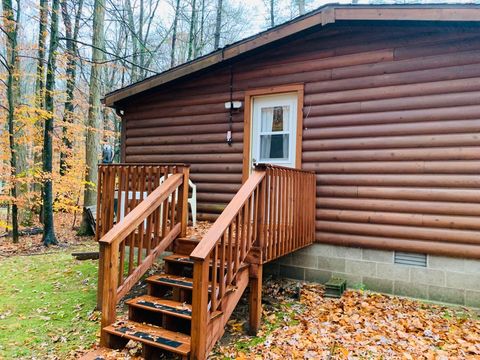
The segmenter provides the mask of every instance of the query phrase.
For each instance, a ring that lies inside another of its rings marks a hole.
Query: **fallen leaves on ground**
[[[56,212],[54,216],[55,222],[55,233],[59,244],[56,246],[45,247],[42,243],[42,234],[21,236],[18,244],[13,244],[11,236],[0,236],[0,257],[8,257],[16,255],[25,255],[45,253],[55,251],[67,246],[73,246],[92,243],[93,237],[85,237],[77,235],[77,230],[72,228],[74,221],[74,215],[67,213]],[[82,216],[77,214],[75,221],[76,225],[78,226]],[[43,227],[37,221],[32,227]]]
[[[416,359],[480,359],[480,322],[477,314],[472,310],[423,303],[415,300],[359,291],[346,291],[341,299],[333,299],[323,298],[323,286],[315,284],[303,284],[299,301],[278,294],[279,285],[273,285],[273,295],[280,299],[280,303],[272,309],[264,308],[263,325],[257,337],[240,336],[229,340],[216,347],[212,359]],[[294,285],[286,289],[295,297]],[[268,297],[272,291],[267,285],[264,289]],[[238,327],[230,326],[231,330],[238,333]]]

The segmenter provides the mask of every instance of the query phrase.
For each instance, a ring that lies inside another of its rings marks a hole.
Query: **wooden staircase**
[[[260,325],[262,273],[263,264],[313,243],[315,228],[315,177],[313,173],[273,166],[257,167],[200,242],[184,238],[186,227],[186,194],[183,185],[188,183],[188,167],[179,164],[173,169],[165,165],[157,165],[157,175],[144,176],[136,185],[142,195],[148,187],[148,195],[136,204],[125,204],[128,215],[117,224],[110,218],[111,227],[99,238],[100,248],[99,294],[102,311],[101,346],[118,349],[124,347],[130,339],[143,344],[143,354],[146,359],[154,359],[165,353],[185,359],[204,359],[224,332],[225,326],[245,290],[249,286],[250,331],[255,334]],[[128,320],[116,321],[116,304],[145,273],[159,255],[168,249],[175,253],[164,257],[164,272],[146,278],[147,294],[128,300]],[[108,177],[105,166],[99,185],[99,197],[101,184],[118,184],[119,191],[132,191],[133,172],[142,165],[125,165],[126,171],[116,168]],[[112,216],[114,209],[103,209],[99,200],[100,210],[97,224],[108,224],[100,215]],[[173,173],[161,186],[154,187],[158,175]],[[141,173],[154,173],[151,168],[143,167]],[[113,206],[111,200],[104,207]]]

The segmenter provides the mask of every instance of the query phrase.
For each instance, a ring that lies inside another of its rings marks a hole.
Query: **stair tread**
[[[167,299],[164,299],[148,295],[144,295],[127,301],[128,305],[152,311],[164,313],[183,318],[187,319],[191,319],[191,314],[192,310],[191,305]]]
[[[103,329],[108,333],[140,342],[166,350],[182,355],[189,355],[191,346],[190,343],[191,339],[189,335],[168,330],[161,327],[139,323],[132,321],[121,321],[106,327]]]
[[[174,262],[179,262],[187,264],[193,264],[193,258],[192,260],[189,256],[180,254],[174,254],[164,257],[163,259],[166,263],[167,261]]]
[[[194,260],[187,255],[177,254],[173,254],[165,257],[162,259],[166,262],[174,262],[191,265],[194,263]],[[240,265],[241,268],[249,265],[244,263]],[[217,260],[217,266],[220,266],[220,260]],[[212,262],[210,259],[210,266],[212,266]],[[228,262],[225,262],[226,266]]]
[[[147,278],[146,281],[150,283],[165,285],[173,286],[188,289],[193,289],[193,279],[188,277],[179,276],[170,274],[157,274]]]

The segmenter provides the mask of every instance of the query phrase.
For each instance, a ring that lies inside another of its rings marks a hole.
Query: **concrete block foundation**
[[[345,279],[349,288],[362,288],[373,291],[428,300],[457,304],[480,308],[480,260],[453,258],[431,255],[427,255],[427,267],[394,264],[394,251],[387,251],[344,247],[317,243],[309,247],[300,250],[265,266],[264,273],[269,275],[307,281],[324,283],[333,276]]]

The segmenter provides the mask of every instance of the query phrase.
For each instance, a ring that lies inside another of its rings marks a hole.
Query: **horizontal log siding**
[[[450,254],[461,256],[478,256],[480,245],[480,48],[480,37],[474,28],[452,26],[384,27],[380,25],[374,30],[365,25],[349,26],[335,25],[329,31],[313,32],[233,64],[233,99],[242,101],[246,90],[253,88],[298,83],[305,83],[303,146],[303,168],[317,172],[317,240],[325,243]],[[214,220],[239,188],[242,174],[243,111],[234,112],[231,125],[223,103],[229,101],[230,69],[224,67],[168,86],[125,105],[126,162],[183,162],[192,164],[191,178],[197,184],[199,219]],[[230,146],[225,143],[226,131],[232,128],[234,143]]]

